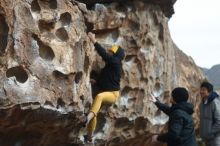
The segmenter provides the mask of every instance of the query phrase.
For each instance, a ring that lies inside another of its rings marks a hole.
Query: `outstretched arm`
[[[98,43],[96,42],[94,45],[96,50],[98,53],[102,58],[105,62],[109,62],[109,63],[113,61],[113,57],[107,53],[105,49]]]
[[[167,105],[160,102],[155,96],[151,94],[150,99],[149,100],[153,102],[153,104],[154,102],[156,106],[166,114],[169,115],[170,113],[170,107]]]
[[[89,31],[88,36],[90,39],[94,44],[95,48],[98,53],[102,58],[105,62],[112,62],[113,61],[113,57],[107,53],[105,49],[97,42],[95,38],[95,34],[93,34],[90,32]]]

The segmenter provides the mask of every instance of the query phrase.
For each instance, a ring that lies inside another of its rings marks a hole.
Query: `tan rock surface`
[[[89,80],[91,70],[99,71],[103,66],[102,60],[95,52],[92,44],[87,37],[87,32],[91,31],[96,34],[97,39],[103,46],[108,47],[114,44],[121,45],[126,51],[126,56],[123,62],[123,70],[121,84],[121,96],[118,102],[109,108],[105,105],[98,116],[98,126],[94,137],[96,145],[124,145],[137,145],[135,141],[139,141],[141,146],[149,146],[151,133],[164,131],[164,126],[168,119],[165,115],[158,111],[156,107],[148,101],[148,95],[152,92],[164,102],[168,103],[170,99],[169,94],[174,87],[181,86],[187,87],[191,94],[191,100],[197,106],[199,102],[198,89],[199,82],[203,79],[203,75],[192,60],[180,51],[173,42],[169,33],[167,13],[175,1],[170,1],[166,3],[146,1],[123,1],[119,3],[111,1],[105,4],[93,2],[89,7],[76,1],[60,0],[0,0],[0,7],[0,83],[0,106],[1,110],[0,127],[0,145],[36,145],[55,146],[81,145],[83,130],[79,121],[79,116],[88,111],[92,100],[91,86]],[[195,118],[199,116],[195,114]]]

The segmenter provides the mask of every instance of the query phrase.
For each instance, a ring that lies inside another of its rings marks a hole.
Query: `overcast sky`
[[[185,53],[193,58],[197,65],[202,67],[211,68],[213,65],[220,64],[220,0],[177,0],[174,6],[175,13],[172,17],[169,22],[169,26],[172,38],[178,47]]]

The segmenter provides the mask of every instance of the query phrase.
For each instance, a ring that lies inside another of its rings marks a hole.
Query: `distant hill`
[[[204,73],[210,81],[214,86],[216,90],[220,91],[220,64],[214,66],[210,69],[205,68],[201,68]]]
[[[205,68],[201,68],[205,75],[206,75],[209,70],[210,69]]]

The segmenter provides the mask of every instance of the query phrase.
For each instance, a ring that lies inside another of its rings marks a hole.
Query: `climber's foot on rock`
[[[84,135],[84,142],[87,143],[92,143],[92,136],[86,135]]]

